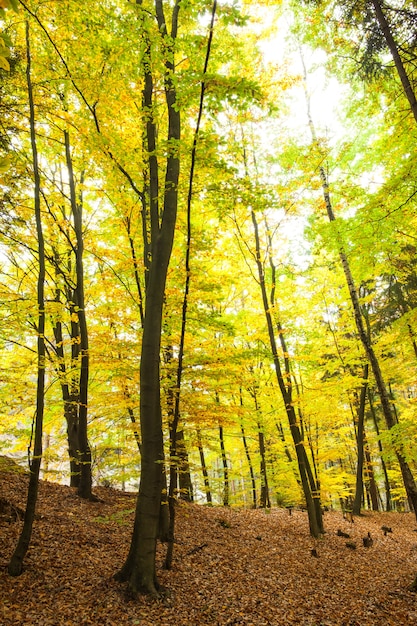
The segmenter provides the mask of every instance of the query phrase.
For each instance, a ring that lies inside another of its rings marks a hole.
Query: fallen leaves
[[[80,500],[71,488],[43,482],[40,487],[38,514],[24,572],[19,578],[8,577],[6,567],[19,535],[21,522],[0,520],[1,561],[0,594],[2,600],[0,623],[5,626],[73,626],[124,626],[217,625],[248,624],[255,626],[298,624],[304,626],[395,626],[417,623],[416,595],[406,590],[417,572],[415,518],[410,514],[366,514],[349,524],[338,511],[325,513],[326,536],[316,541],[309,536],[307,514],[296,510],[274,509],[267,515],[264,511],[223,509],[180,504],[177,513],[177,538],[172,571],[162,569],[165,547],[158,546],[159,582],[169,590],[159,602],[143,596],[133,600],[127,595],[125,586],[113,581],[113,575],[124,562],[129,546],[136,497],[108,489],[97,490],[102,502],[93,503]],[[15,507],[24,507],[27,477],[0,473],[0,494]],[[357,547],[350,551],[338,530],[348,534]],[[365,549],[362,539],[370,531],[373,545]],[[393,532],[384,534],[382,527],[390,528]]]

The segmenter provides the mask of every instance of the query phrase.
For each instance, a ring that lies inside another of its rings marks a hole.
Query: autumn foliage
[[[412,621],[411,603],[413,515],[417,517],[416,369],[417,365],[416,162],[415,37],[417,14],[411,1],[400,8],[379,3],[330,0],[302,3],[156,0],[100,2],[0,0],[0,439],[0,452],[32,472],[27,502],[22,501],[26,478],[4,474],[0,503],[9,560],[24,516],[20,555],[9,563],[9,574],[20,575],[28,547],[28,562],[19,581],[6,578],[5,623],[29,623],[37,610],[44,623],[71,623],[83,602],[91,623],[162,623],[193,623],[220,623],[290,623],[355,625]],[[127,581],[131,594],[147,590],[156,600],[155,607],[140,598],[136,607],[123,593]],[[56,597],[62,620],[47,602],[49,592]],[[166,573],[161,567],[167,538],[170,548]],[[36,509],[38,473],[42,479],[40,506]],[[23,589],[32,591],[24,606]]]

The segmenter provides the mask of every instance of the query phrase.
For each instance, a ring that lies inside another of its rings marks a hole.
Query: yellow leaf
[[[8,71],[10,70],[10,66],[8,61],[7,60],[4,56],[0,56],[0,68],[4,69],[4,70]],[[0,1],[1,3],[1,0]]]

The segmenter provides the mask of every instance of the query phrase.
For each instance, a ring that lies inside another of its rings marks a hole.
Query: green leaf
[[[4,173],[9,169],[11,161],[11,158],[8,154],[8,156],[1,158],[0,159],[0,173]],[[0,65],[1,63],[2,57],[0,57]]]

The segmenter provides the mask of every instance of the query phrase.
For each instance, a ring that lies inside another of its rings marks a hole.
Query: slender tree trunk
[[[299,401],[297,410],[302,440],[304,440],[307,431],[307,436],[311,457],[311,463],[308,457],[305,445],[303,452],[305,459],[305,464],[306,470],[314,505],[316,518],[320,529],[320,534],[324,533],[322,510],[320,498],[320,488],[319,473],[316,460],[316,454],[313,446],[310,426],[306,427],[301,408],[301,404]],[[278,330],[282,349],[284,354],[288,353],[282,327],[278,322]],[[300,400],[299,386],[297,382],[294,373],[292,377],[295,382],[295,386],[298,400]],[[275,281],[275,272],[274,279]]]
[[[300,461],[302,470],[305,474],[305,478],[300,474],[301,482],[303,486],[303,491],[306,498],[306,504],[309,515],[310,531],[313,536],[322,535],[324,531],[320,493],[320,485],[317,476],[319,475],[315,467],[316,480],[314,476],[304,443],[304,423],[301,410],[298,407],[299,427],[297,425],[297,418],[292,399],[293,395],[293,387],[292,380],[296,379],[291,370],[291,366],[289,352],[287,348],[284,332],[279,319],[275,321],[280,344],[282,350],[284,363],[284,373],[281,372],[282,379],[280,384],[281,392],[286,391],[286,405],[292,405],[290,415],[287,409],[287,414],[290,425],[293,423],[297,426],[298,434],[292,426],[291,431],[296,448],[297,459],[300,467]],[[272,254],[272,238],[268,224],[265,218],[265,224],[267,233],[269,248],[268,256],[271,273],[271,290],[270,297],[271,309],[274,310],[275,306],[276,276],[276,269]],[[299,396],[298,386],[296,383],[296,390]],[[316,462],[313,455],[313,463]],[[308,492],[305,491],[308,484]],[[265,282],[264,276],[262,281]],[[277,362],[279,366],[279,358]],[[299,443],[295,443],[296,439]]]
[[[42,444],[44,405],[45,375],[45,299],[44,295],[45,271],[45,254],[40,201],[40,178],[35,123],[35,112],[31,73],[31,59],[29,23],[26,21],[26,42],[27,60],[26,75],[29,101],[30,133],[33,163],[34,183],[34,203],[38,250],[37,308],[38,321],[37,326],[37,379],[36,410],[34,422],[34,437],[33,456],[29,462],[30,474],[26,506],[22,530],[17,544],[8,566],[9,575],[17,576],[22,573],[23,561],[29,547],[31,539],[38,493],[40,468],[42,457]]]
[[[300,474],[300,478],[308,512],[310,532],[313,537],[319,537],[323,530],[321,515],[320,496],[317,488],[311,489],[311,481],[313,477],[298,423],[292,398],[292,385],[288,350],[286,348],[282,327],[278,327],[279,338],[283,349],[285,371],[282,370],[278,353],[271,310],[274,304],[274,297],[272,293],[270,302],[267,295],[264,271],[261,259],[259,233],[255,212],[252,210],[251,214],[255,238],[256,253],[255,257],[262,297],[264,312],[266,319],[270,344],[277,380],[285,406],[286,411],[294,444]],[[275,288],[275,282],[272,277],[273,293]]]
[[[412,343],[414,353],[417,359],[417,343],[415,338],[415,334],[411,324],[407,324],[410,338]]]
[[[366,434],[364,431],[364,443],[365,465],[365,474],[372,506],[372,511],[379,511],[378,492],[377,485],[375,479],[371,457],[370,453],[369,446],[366,439]]]
[[[68,384],[68,404],[66,405],[67,411],[67,424],[68,442],[71,447],[71,457],[73,460],[70,464],[70,468],[73,472],[70,479],[70,484],[78,490],[81,478],[81,468],[79,432],[80,381],[80,333],[78,317],[75,304],[76,296],[74,290],[68,287],[65,291],[66,303],[68,307],[70,316],[71,357],[70,364],[70,376]],[[64,417],[65,415],[65,403],[64,405]]]
[[[260,508],[270,508],[271,506],[269,494],[269,488],[268,481],[266,464],[265,443],[265,439],[261,424],[258,422],[258,435],[260,458],[260,473],[261,479],[260,502]]]
[[[191,160],[188,184],[187,205],[187,232],[185,266],[185,280],[182,311],[182,319],[177,374],[175,401],[174,423],[176,427],[174,435],[174,442],[173,451],[177,455],[177,447],[176,443],[179,413],[183,365],[184,349],[187,318],[188,303],[191,275],[191,244],[192,240],[191,223],[191,212],[193,196],[194,176],[197,152],[197,147],[203,113],[204,98],[206,89],[206,83],[204,79],[201,81],[199,106],[191,153]],[[188,498],[183,498],[192,500],[192,487],[191,478],[189,474],[188,458],[185,446],[183,431],[181,431],[181,443],[178,447],[180,448],[183,461],[182,474],[181,480],[185,481]],[[211,51],[215,18],[217,7],[217,0],[212,3],[211,17],[203,73],[203,77],[205,77],[208,67]],[[174,525],[172,528],[172,539],[174,534]]]
[[[253,466],[248,446],[247,442],[244,427],[242,422],[240,425],[241,429],[242,439],[246,457],[248,462],[249,469],[251,481],[252,502],[253,502],[252,508],[257,509],[257,497],[256,484]]]
[[[177,454],[179,461],[179,472],[178,481],[180,494],[179,495],[180,499],[189,502],[193,502],[193,487],[191,478],[189,461],[186,443],[184,436],[184,430],[181,428],[177,433]]]
[[[170,427],[170,469],[171,475],[168,499],[170,518],[168,537],[169,537],[167,553],[165,563],[167,569],[171,568],[173,553],[175,529],[175,486],[178,474],[177,460],[178,456],[177,447],[177,435],[180,412],[180,396],[182,379],[184,351],[189,293],[191,276],[191,210],[193,194],[194,172],[195,168],[197,144],[203,111],[205,84],[204,79],[201,83],[199,110],[191,155],[191,161],[187,202],[187,233],[185,267],[185,281],[182,310],[180,342],[178,361],[173,417]],[[206,73],[210,54],[216,8],[216,0],[214,0],[206,55],[204,67],[203,77]],[[185,451],[183,438],[181,451]]]
[[[197,429],[197,445],[199,452],[202,471],[206,496],[207,503],[211,505],[212,503],[212,498],[209,480],[209,477],[206,464],[205,459],[204,451],[201,438],[201,434],[199,429]]]
[[[272,256],[272,238],[265,218],[268,242],[268,257],[271,270],[271,293],[268,299],[263,262],[261,258],[259,229],[255,211],[251,207],[251,219],[253,224],[255,243],[255,259],[269,339],[273,362],[278,384],[284,404],[295,448],[302,487],[308,512],[310,533],[314,537],[319,537],[324,530],[323,526],[319,486],[315,484],[309,461],[305,449],[302,434],[297,423],[297,419],[292,399],[292,386],[290,360],[289,352],[286,348],[284,334],[279,322],[276,324],[283,355],[283,368],[281,365],[274,328],[273,311],[275,307],[276,271]],[[245,171],[248,176],[245,151],[244,152]]]
[[[229,471],[226,453],[225,449],[224,438],[223,426],[219,426],[219,435],[221,454],[222,463],[223,469],[223,506],[228,507],[230,503],[229,500],[230,491],[229,478]]]
[[[140,454],[141,450],[140,431],[140,426],[137,421],[133,408],[130,404],[130,400],[131,396],[126,386],[124,391],[124,395],[127,401],[128,401],[127,410],[129,418],[133,427],[133,431],[134,437]]]
[[[259,501],[260,508],[270,508],[271,504],[270,502],[268,481],[266,460],[265,439],[263,429],[263,427],[259,418],[261,417],[260,408],[258,401],[257,391],[254,385],[250,391],[254,401],[255,411],[258,417],[257,425],[258,431],[258,437],[260,460],[260,477],[261,481],[260,498],[260,503]]]
[[[362,498],[363,494],[363,477],[364,455],[364,427],[365,409],[368,381],[368,373],[369,367],[367,362],[364,367],[363,376],[363,381],[361,389],[359,406],[357,410],[358,421],[357,430],[357,459],[356,482],[355,493],[352,510],[353,515],[360,515],[361,511]]]
[[[371,414],[377,436],[379,453],[382,468],[384,476],[385,493],[386,503],[386,511],[388,512],[392,510],[392,503],[391,498],[390,483],[387,469],[385,461],[383,457],[383,449],[380,437],[380,431],[377,417],[375,409],[372,398],[370,389],[368,387],[368,400]]]
[[[135,282],[138,295],[138,308],[140,316],[141,324],[143,329],[144,315],[143,296],[139,273],[139,266],[136,252],[135,243],[132,235],[131,226],[131,220],[129,216],[124,219],[124,223],[126,227],[129,244],[133,266],[135,279]]]
[[[168,390],[167,388],[166,395],[169,437],[169,470],[168,507],[169,515],[167,533],[167,537],[168,545],[165,560],[165,569],[171,569],[172,563],[174,544],[175,518],[175,501],[177,496],[178,482],[177,432],[179,420],[179,404],[177,413],[176,406],[176,396],[179,391],[177,388],[172,369],[170,366],[174,358],[172,345],[168,345],[163,349],[164,360],[167,370]],[[177,366],[177,375],[179,370],[182,372],[182,364]],[[182,352],[180,347],[180,360],[182,363]],[[183,341],[183,337],[181,337],[181,342]]]

